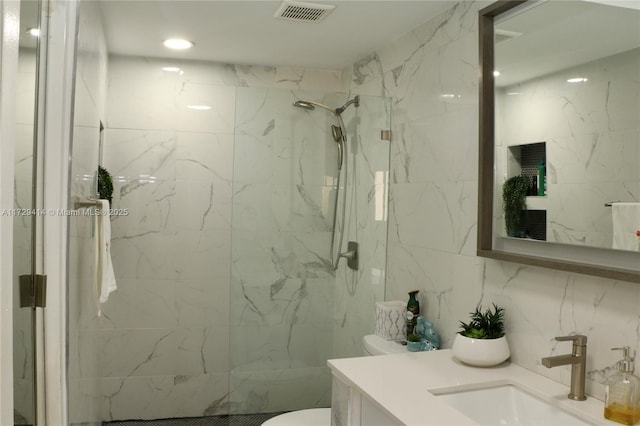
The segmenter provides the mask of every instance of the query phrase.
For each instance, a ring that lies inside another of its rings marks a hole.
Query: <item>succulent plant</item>
[[[497,339],[505,335],[504,324],[504,309],[497,306],[494,302],[493,309],[489,308],[482,313],[481,306],[477,306],[474,312],[469,313],[471,320],[467,323],[460,321],[460,326],[462,330],[460,332],[463,336],[476,339]]]

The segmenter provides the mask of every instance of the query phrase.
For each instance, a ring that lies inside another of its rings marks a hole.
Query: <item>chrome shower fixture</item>
[[[341,190],[340,182],[341,176],[347,174],[347,170],[341,173],[346,152],[347,134],[344,122],[341,115],[350,105],[355,105],[355,107],[359,107],[360,96],[356,96],[349,100],[342,106],[335,109],[318,102],[305,100],[298,100],[293,103],[293,106],[311,111],[317,107],[326,110],[334,115],[339,125],[331,125],[331,134],[338,146],[338,173],[336,187],[333,220],[333,229],[331,239],[331,265],[333,270],[337,270],[340,257],[346,257],[349,267],[356,270],[358,269],[357,253],[357,244],[349,241],[348,252],[341,253],[340,250],[344,236],[344,224],[346,209],[346,198],[344,189]],[[338,241],[336,241],[336,233],[338,221],[338,200],[340,191],[342,194],[343,199],[342,208],[342,225]],[[338,248],[336,254],[336,245]]]
[[[331,128],[333,137],[336,142],[340,142],[343,136],[343,133],[340,127],[335,125],[332,125]]]
[[[359,94],[350,100],[349,100],[341,107],[334,109],[326,105],[322,104],[318,102],[302,100],[298,100],[293,103],[293,106],[301,108],[308,110],[314,110],[316,106],[324,109],[336,115],[336,116],[340,116],[347,108],[349,106],[353,104],[357,107],[359,107]]]
[[[299,100],[295,102],[294,101],[293,105],[307,110],[313,110],[316,108],[315,107],[312,103],[305,101]]]
[[[336,109],[335,113],[339,115],[350,105],[354,103],[355,107],[359,107],[359,94],[352,99],[348,101],[341,107]]]

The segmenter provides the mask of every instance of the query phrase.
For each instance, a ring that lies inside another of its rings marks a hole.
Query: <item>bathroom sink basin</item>
[[[549,402],[537,397],[513,384],[505,384],[478,389],[464,390],[431,391],[439,399],[481,425],[561,425],[565,426],[572,425],[586,425],[590,424],[556,406],[553,401]]]

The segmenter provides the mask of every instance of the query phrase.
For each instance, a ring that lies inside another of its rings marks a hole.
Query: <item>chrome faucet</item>
[[[587,342],[587,336],[581,335],[573,335],[569,336],[562,336],[554,338],[558,341],[573,341],[572,353],[564,355],[554,356],[542,358],[541,362],[545,367],[550,368],[563,365],[571,365],[571,380],[570,391],[568,398],[579,401],[586,400],[585,391],[586,358]]]

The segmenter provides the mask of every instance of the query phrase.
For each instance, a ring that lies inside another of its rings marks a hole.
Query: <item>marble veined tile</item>
[[[169,230],[169,222],[173,209],[177,204],[177,193],[176,189],[177,183],[173,180],[166,181],[158,180],[153,180],[147,177],[126,178],[122,176],[115,178],[112,208],[120,210],[124,213],[126,208],[126,214],[112,216],[112,239],[134,235],[141,235],[147,232],[162,232]]]
[[[242,230],[293,229],[303,232],[330,232],[332,228],[336,191],[332,186],[325,186],[279,185],[259,184],[248,184],[238,188],[233,198],[234,217],[233,228]]]
[[[122,129],[145,129],[168,130],[177,128],[178,109],[175,100],[178,84],[176,80],[150,80],[146,78],[122,78],[111,76],[107,92],[107,109],[108,113],[106,127]]]
[[[104,165],[116,181],[123,179],[132,180],[137,179],[151,181],[163,179],[176,179],[176,173],[177,144],[175,131],[150,130],[106,129],[105,138]]]
[[[101,320],[101,326],[105,329],[163,328],[175,328],[178,322],[176,308],[173,295],[174,282],[170,280],[156,279],[141,279],[121,278],[117,275],[118,290],[109,296],[109,300],[101,306],[102,315]]]
[[[184,131],[234,134],[235,96],[236,87],[183,83],[176,95],[174,101],[177,108],[177,121],[176,128]],[[210,109],[192,109],[199,106],[204,106]]]
[[[397,185],[391,187],[391,193],[390,210],[395,219],[390,232],[396,232],[398,238],[403,245],[436,249],[454,253],[471,255],[475,253],[476,229],[475,217],[476,213],[477,197],[475,185],[468,183],[437,183]]]
[[[107,420],[148,419],[184,417],[196,417],[229,414],[224,402],[228,394],[229,384],[228,374],[213,373],[215,374],[185,375],[168,375],[145,377],[102,378],[101,388],[103,402],[102,419]]]
[[[233,177],[234,136],[230,134],[219,133],[215,134],[190,132],[177,132],[176,168],[176,179],[191,181],[205,181],[218,180],[230,182]]]
[[[342,72],[338,70],[312,69],[289,67],[276,67],[276,87],[286,89],[295,89],[318,90],[335,92],[343,90],[342,81]]]
[[[271,367],[260,371],[251,371],[231,370],[230,413],[255,413],[274,412],[307,408],[312,407],[328,407],[330,402],[331,377],[326,367],[302,367],[291,369],[281,369]]]
[[[179,232],[139,231],[134,230],[112,240],[111,252],[116,276],[124,278],[161,279],[209,279],[215,272],[217,268],[228,268],[230,236],[224,231],[187,231]]]
[[[232,212],[231,182],[220,179],[212,179],[208,182],[200,181],[176,181],[176,193],[171,202],[171,208],[167,218],[166,229],[172,231],[213,231],[222,232],[231,228]]]
[[[331,136],[331,125],[338,125],[330,114],[319,108],[313,111],[303,110],[292,105],[298,98],[333,104],[333,100],[326,100],[311,93],[274,91],[265,89],[257,91],[239,88],[237,131],[235,146],[234,176],[237,181],[250,183],[261,182],[287,183],[292,181],[304,184],[323,184],[326,175],[336,175],[338,152],[337,147]]]
[[[331,313],[325,308],[333,303],[333,280],[328,278],[301,277],[294,277],[284,276],[272,282],[266,280],[260,281],[257,274],[253,279],[239,280],[234,276],[231,294],[231,322],[233,326],[266,327],[272,326],[289,327],[300,325],[315,327],[321,330],[330,328]]]
[[[295,277],[331,277],[335,274],[331,267],[330,258],[330,233],[324,232],[303,233],[280,230],[259,232],[239,230],[234,230],[231,254],[232,270],[232,276],[240,280],[255,280],[255,274],[265,274],[261,281],[268,286],[275,282],[281,275]]]
[[[256,326],[231,327],[231,332],[234,336],[231,343],[231,369],[249,369],[258,371],[268,369],[274,364],[279,364],[281,369],[295,369],[301,362],[307,367],[324,367],[327,359],[333,357],[332,327],[331,322],[327,322],[325,327],[320,327],[309,324],[302,325]]]
[[[103,330],[100,334],[100,352],[105,356],[101,366],[102,377],[129,377],[162,376],[167,374],[182,375],[193,375],[216,371],[225,371],[225,365],[213,366],[213,345],[217,345],[219,350],[226,351],[228,334],[222,327],[219,332],[213,328],[192,328],[170,329],[153,328],[145,329],[123,329]],[[216,357],[224,362],[224,358]]]
[[[178,327],[185,328],[198,328],[211,327],[218,332],[229,329],[231,304],[230,295],[230,272],[228,267],[221,267],[216,269],[210,278],[206,280],[181,280],[173,283],[172,296],[177,316]]]

